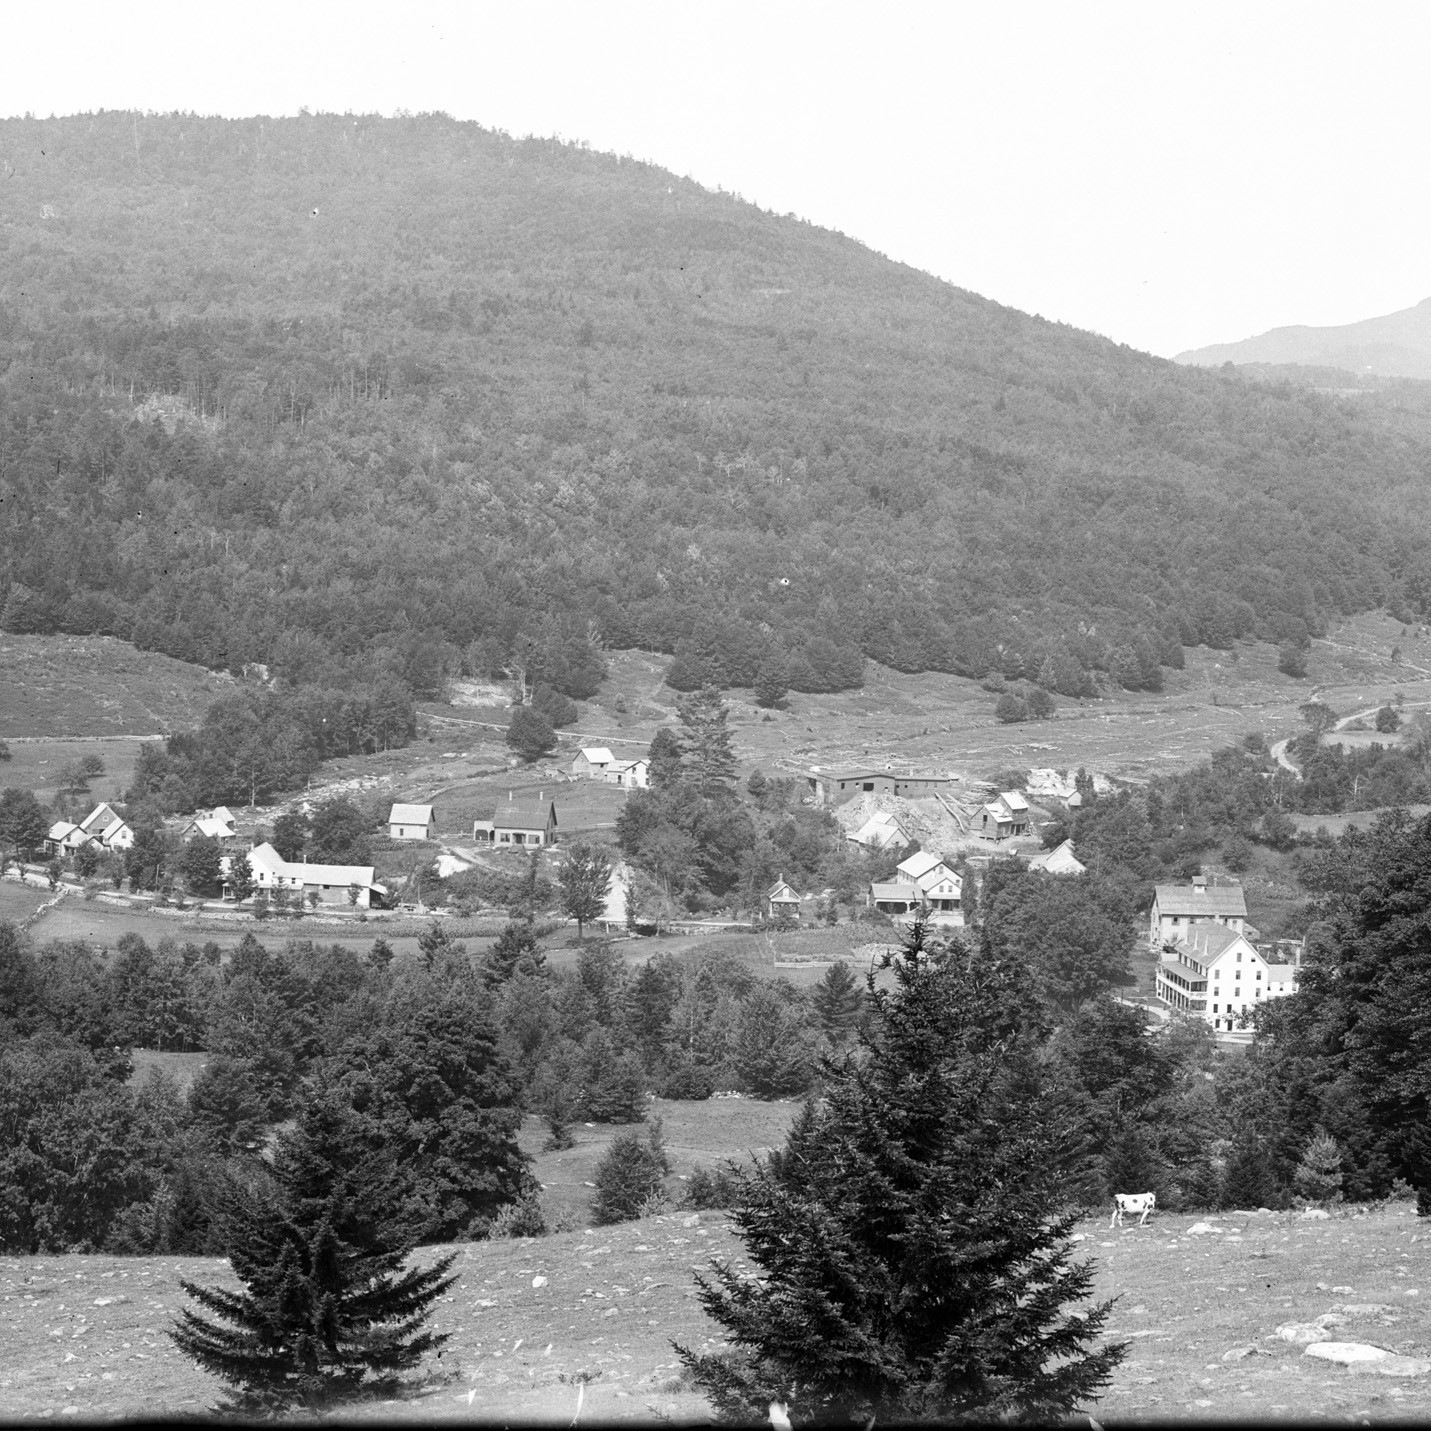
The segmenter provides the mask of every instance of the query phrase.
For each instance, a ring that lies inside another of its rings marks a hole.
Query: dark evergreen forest
[[[1172,363],[1009,309],[893,262],[846,238],[630,160],[433,116],[224,120],[118,113],[0,122],[0,626],[13,631],[101,632],[217,668],[265,661],[290,682],[349,690],[390,675],[424,695],[447,673],[521,669],[574,697],[594,691],[602,647],[675,651],[672,684],[751,684],[762,671],[802,691],[857,686],[865,657],[899,668],[1026,677],[1071,695],[1105,686],[1156,687],[1185,644],[1257,635],[1296,647],[1339,615],[1384,604],[1408,620],[1431,600],[1425,475],[1431,466],[1431,389],[1407,382],[1349,398]]]

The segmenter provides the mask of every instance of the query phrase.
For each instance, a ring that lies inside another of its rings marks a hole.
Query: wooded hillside
[[[1008,309],[885,259],[849,239],[637,163],[546,140],[517,140],[443,117],[308,116],[238,121],[112,113],[0,123],[0,627],[101,633],[219,668],[264,660],[293,681],[351,686],[390,672],[423,694],[449,672],[523,667],[573,696],[595,690],[602,646],[677,651],[673,684],[751,683],[763,667],[806,691],[858,685],[865,656],[899,668],[1026,677],[1074,695],[1102,683],[1155,687],[1187,642],[1223,645],[1248,632],[1298,646],[1335,615],[1384,604],[1408,621],[1431,597],[1425,473],[1431,468],[1431,389],[1411,382],[1349,400],[1177,365]]]

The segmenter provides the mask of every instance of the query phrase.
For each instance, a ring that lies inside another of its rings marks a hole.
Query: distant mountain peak
[[[1410,307],[1393,313],[1348,324],[1331,326],[1289,325],[1238,342],[1213,345],[1176,354],[1175,361],[1194,366],[1218,366],[1224,363],[1245,364],[1299,365],[1431,380],[1431,296]]]

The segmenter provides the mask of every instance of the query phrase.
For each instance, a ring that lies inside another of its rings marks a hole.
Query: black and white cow
[[[1138,1226],[1144,1225],[1155,1206],[1155,1194],[1151,1192],[1134,1194],[1115,1194],[1115,1208],[1109,1227],[1122,1224],[1124,1213],[1141,1214]]]

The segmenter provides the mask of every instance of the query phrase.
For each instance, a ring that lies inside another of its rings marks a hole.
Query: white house
[[[394,803],[391,808],[388,823],[389,837],[396,840],[434,840],[436,835],[434,807],[429,804]]]
[[[939,857],[927,851],[919,851],[897,865],[896,879],[898,883],[912,886],[918,890],[922,906],[933,924],[961,926],[965,923],[962,907],[962,877]]]
[[[1030,869],[1057,875],[1079,875],[1086,872],[1086,868],[1073,854],[1071,839],[1067,839],[1051,850],[1042,852],[1030,858],[1028,862]]]
[[[574,777],[600,780],[604,778],[607,768],[612,765],[614,758],[611,751],[604,747],[581,747],[569,768]]]
[[[1027,834],[1029,829],[1030,812],[1028,803],[1019,792],[1005,791],[998,794],[994,800],[982,806],[971,818],[970,826],[972,833],[988,838],[999,840]]]
[[[1209,884],[1205,876],[1196,876],[1190,886],[1157,885],[1150,913],[1150,941],[1155,950],[1167,941],[1182,939],[1193,925],[1206,922],[1222,924],[1240,934],[1245,931],[1247,915],[1244,893],[1240,883]]]
[[[625,761],[612,760],[607,766],[602,777],[605,781],[623,788],[649,788],[649,761],[643,757],[637,760]]]
[[[879,811],[870,817],[859,829],[847,835],[847,840],[869,848],[880,849],[905,846],[912,842],[912,837],[896,815]]]
[[[106,803],[101,803],[80,824],[79,828],[90,838],[96,840],[107,849],[118,849],[127,850],[133,846],[135,838],[132,828]]]
[[[1156,982],[1156,995],[1172,1007],[1196,1014],[1207,1020],[1215,1031],[1231,1031],[1264,1001],[1296,993],[1298,970],[1295,965],[1270,963],[1241,932],[1209,919],[1190,928],[1161,955]]]
[[[371,908],[374,893],[380,897],[388,891],[374,880],[374,866],[352,866],[287,862],[281,857],[271,844],[265,842],[248,852],[247,858],[256,890],[270,892],[283,890],[310,903],[309,895],[318,894],[318,903],[348,905],[363,909]],[[357,892],[355,900],[351,892],[355,887]]]
[[[181,838],[205,837],[220,840],[235,838],[235,818],[226,806],[215,807],[209,815],[197,815],[181,830]]]

